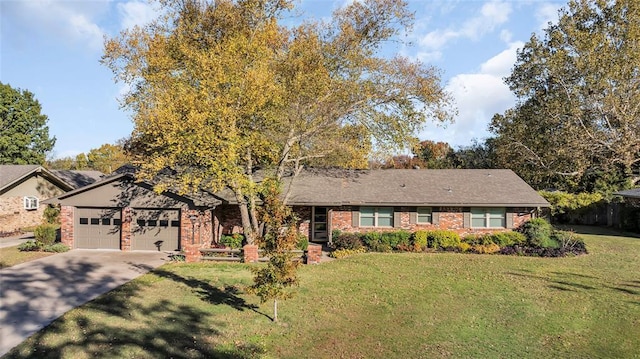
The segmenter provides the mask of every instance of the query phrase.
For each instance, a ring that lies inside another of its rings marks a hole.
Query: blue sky
[[[33,92],[49,118],[50,133],[58,139],[51,157],[72,156],[128,136],[133,128],[130,115],[119,108],[118,98],[124,89],[124,85],[114,82],[112,73],[99,62],[102,52],[103,38],[117,35],[122,29],[147,22],[154,17],[155,9],[144,0],[116,1],[101,0],[77,1],[53,0],[0,0],[0,81]],[[394,49],[402,54],[442,69],[442,85],[453,97],[459,113],[454,123],[443,127],[427,123],[419,138],[449,142],[452,146],[469,145],[474,138],[481,139],[487,136],[487,126],[492,116],[514,105],[515,99],[501,79],[509,74],[516,58],[516,51],[535,33],[541,33],[548,22],[557,20],[557,10],[566,5],[565,1],[539,1],[535,0],[503,1],[409,0],[409,6],[416,14],[415,26],[408,38],[413,46]],[[305,16],[322,18],[351,0],[303,0],[298,3]]]

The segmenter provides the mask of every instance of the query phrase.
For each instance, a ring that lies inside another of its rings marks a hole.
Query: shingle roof
[[[85,186],[100,180],[105,176],[102,172],[98,171],[87,171],[65,170],[52,170],[52,172],[61,179],[70,185],[75,189]]]
[[[619,195],[623,197],[632,198],[640,198],[640,188],[634,188],[636,189],[625,190],[616,192],[613,194]]]
[[[13,185],[20,182],[24,178],[35,172],[41,173],[51,180],[64,188],[69,189],[71,185],[67,183],[56,175],[39,165],[0,165],[0,191]]]
[[[288,202],[293,205],[315,204],[320,205],[408,205],[449,206],[503,206],[548,207],[549,203],[511,170],[459,169],[430,170],[425,169],[395,169],[389,170],[347,171],[332,173],[305,171],[293,180]]]

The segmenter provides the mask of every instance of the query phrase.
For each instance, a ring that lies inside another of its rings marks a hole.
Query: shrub
[[[363,248],[363,244],[359,234],[355,233],[348,233],[337,230],[333,232],[334,237],[332,239],[332,247],[337,250],[345,249],[350,250]]]
[[[522,233],[526,236],[529,246],[545,248],[549,247],[553,247],[555,242],[551,238],[552,231],[552,227],[549,222],[544,219],[540,218],[536,218],[530,220],[526,222],[521,226],[520,231]]]
[[[21,251],[38,251],[42,248],[42,244],[39,242],[33,240],[29,240],[27,241],[22,243],[18,246],[18,250]]]
[[[428,231],[427,240],[428,238],[428,244],[427,244],[429,248],[441,248],[443,249],[453,247],[457,247],[460,242],[460,236],[455,232],[447,230],[434,230],[432,231]]]
[[[238,233],[235,233],[231,235],[222,235],[220,239],[220,243],[227,247],[235,249],[235,248],[239,248],[242,247],[242,243],[244,239],[243,235]]]
[[[525,235],[519,232],[511,231],[507,232],[500,232],[494,233],[489,235],[489,239],[494,243],[501,247],[514,245],[515,244],[520,244],[525,243],[527,239]]]
[[[377,232],[369,232],[362,235],[362,240],[364,244],[370,251],[379,252],[387,252],[391,251],[391,247],[389,245],[382,242],[382,237],[381,233]]]
[[[53,224],[58,224],[59,222],[60,209],[59,205],[54,205],[50,204],[48,205],[47,205],[43,212],[43,218],[46,223]]]
[[[424,249],[427,245],[428,241],[428,235],[427,231],[423,230],[417,230],[419,231],[414,232],[412,236],[412,243],[416,249],[416,250],[420,251]]]
[[[70,249],[68,246],[62,243],[54,243],[56,244],[46,245],[41,249],[45,252],[61,253],[69,251]]]
[[[308,248],[309,242],[308,238],[304,235],[300,234],[298,240],[297,245],[297,249],[302,250],[307,250]]]
[[[43,224],[36,227],[34,231],[34,235],[36,240],[44,245],[51,245],[55,242],[57,233],[57,226],[52,224]]]
[[[462,252],[466,252],[470,250],[471,246],[471,245],[465,242],[460,242],[457,247],[458,251]]]
[[[483,244],[485,245],[480,244],[472,245],[471,247],[471,251],[472,251],[479,254],[491,254],[495,253],[500,252],[501,248],[496,244],[494,243],[490,243],[488,244]]]
[[[348,257],[357,254],[366,252],[366,250],[363,246],[358,249],[341,249],[333,251],[328,256],[338,259]]]
[[[491,234],[474,234],[472,235],[464,236],[463,241],[471,246],[476,245],[483,245],[494,244]]]
[[[586,254],[587,252],[585,244],[583,240],[578,235],[573,232],[567,231],[553,231],[552,237],[559,246],[560,249],[566,252],[570,252],[576,254]]]
[[[408,247],[410,243],[411,233],[406,231],[393,231],[391,232],[384,232],[380,234],[380,242],[385,246],[387,246],[392,249],[398,249],[399,246]]]

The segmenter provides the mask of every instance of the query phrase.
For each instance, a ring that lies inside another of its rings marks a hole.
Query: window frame
[[[507,215],[505,207],[471,207],[470,210],[470,222],[469,224],[471,228],[499,229],[507,228]],[[501,226],[491,226],[491,219],[501,219]],[[483,220],[484,226],[478,226],[474,225],[474,220],[479,220]],[[491,211],[499,210],[501,214],[497,215]]]
[[[37,210],[39,207],[39,200],[37,197],[33,196],[25,196],[23,199],[23,206],[25,210]]]
[[[417,207],[416,210],[416,224],[433,224],[433,207]],[[421,216],[427,216],[428,214],[428,221],[421,221]],[[428,209],[428,213],[421,213],[421,209],[423,211]]]
[[[358,226],[362,228],[394,228],[395,216],[395,211],[394,207],[384,206],[380,207],[368,206],[361,206],[359,209],[359,217]],[[364,217],[363,218],[362,213],[364,208],[373,210],[373,216],[368,215]],[[362,218],[373,219],[373,225],[362,225]],[[380,218],[391,221],[389,226],[385,225],[384,226],[380,225]],[[380,209],[390,209],[390,214],[384,213],[383,212],[383,216],[380,216]]]

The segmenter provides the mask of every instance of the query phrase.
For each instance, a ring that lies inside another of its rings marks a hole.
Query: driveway
[[[0,248],[2,248],[16,246],[28,240],[32,240],[35,238],[32,233],[26,233],[24,234],[7,237],[0,237]]]
[[[68,252],[54,255],[0,270],[0,356],[71,309],[81,305],[167,262],[168,254],[161,252],[129,252],[98,250],[73,250]]]

